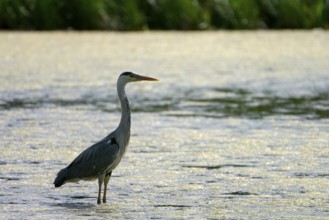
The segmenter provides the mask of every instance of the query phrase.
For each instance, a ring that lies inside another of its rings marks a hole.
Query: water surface
[[[0,187],[1,219],[56,219],[60,218],[99,219],[294,219],[323,219],[329,216],[329,71],[328,33],[323,31],[293,32],[258,32],[148,32],[134,33],[78,32],[45,32],[41,33],[7,32],[0,33]],[[126,89],[132,108],[132,136],[127,154],[113,174],[110,184],[107,204],[96,205],[97,181],[66,185],[55,189],[52,183],[58,171],[69,163],[83,150],[116,128],[120,115],[115,85],[118,75],[126,69],[161,79],[158,83],[148,82],[129,84]]]

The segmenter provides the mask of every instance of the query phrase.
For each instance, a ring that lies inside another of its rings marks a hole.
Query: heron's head
[[[126,83],[140,81],[157,81],[159,80],[151,77],[143,76],[136,74],[132,72],[124,72],[120,75],[119,80],[125,81],[124,82]]]

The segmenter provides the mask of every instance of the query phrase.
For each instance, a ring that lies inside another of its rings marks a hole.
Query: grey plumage
[[[73,161],[65,168],[60,171],[57,176],[54,182],[55,187],[59,187],[66,182],[74,182],[80,179],[86,179],[86,180],[95,178],[101,173],[108,173],[109,171],[114,169],[117,164],[113,164],[119,153],[119,147],[117,143],[112,141],[110,137],[114,135],[110,135],[99,142],[91,146],[85,150]],[[113,166],[109,168],[109,164]]]
[[[115,130],[103,139],[85,150],[65,168],[59,171],[54,182],[55,187],[59,187],[68,182],[73,182],[81,180],[92,180],[98,178],[99,188],[97,203],[100,204],[101,190],[102,185],[104,182],[104,187],[103,202],[106,203],[106,195],[107,185],[111,176],[112,172],[120,162],[125,152],[129,142],[130,136],[130,123],[131,123],[129,103],[125,93],[125,85],[130,82],[141,81],[143,80],[152,81],[158,80],[150,77],[141,76],[131,72],[124,72],[119,77],[117,83],[117,90],[121,105],[121,119],[119,125],[116,130]]]

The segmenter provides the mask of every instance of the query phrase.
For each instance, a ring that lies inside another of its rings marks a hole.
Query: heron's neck
[[[125,85],[121,84],[118,84],[117,91],[118,89],[118,95],[120,100],[121,106],[121,120],[119,125],[118,130],[121,130],[121,134],[125,134],[125,137],[122,139],[125,139],[126,143],[124,144],[128,144],[130,136],[130,127],[131,123],[130,108],[128,100],[126,96],[125,89]]]

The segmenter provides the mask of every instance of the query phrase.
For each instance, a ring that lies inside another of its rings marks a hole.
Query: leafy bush
[[[149,1],[148,5],[145,6],[148,19],[148,24],[151,29],[180,29],[184,30],[189,29],[199,29],[199,26],[202,22],[202,12],[200,7],[198,1],[194,0],[155,0],[153,1]]]
[[[5,29],[35,29],[40,30],[63,29],[71,28],[80,30],[101,29],[121,30],[168,29],[191,30],[214,29],[222,28],[229,29],[283,28],[314,28],[316,27],[329,28],[329,0],[130,0],[126,1],[116,0],[0,0],[0,28]]]
[[[262,14],[262,18],[267,25],[272,28],[304,28],[325,27],[329,20],[325,18],[326,11],[326,7],[328,7],[329,1],[326,6],[325,1],[321,0],[307,0],[309,1],[301,0],[258,0],[258,4],[260,5],[260,10]]]
[[[222,28],[235,29],[254,29],[258,27],[259,23],[258,6],[255,0],[214,0],[213,3],[212,22],[213,26]]]

